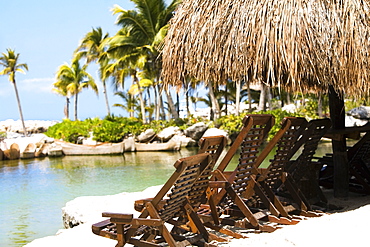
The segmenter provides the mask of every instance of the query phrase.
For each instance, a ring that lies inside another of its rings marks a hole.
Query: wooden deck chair
[[[272,203],[261,187],[255,180],[255,164],[261,146],[271,128],[274,124],[274,120],[273,115],[263,114],[261,115],[247,115],[243,121],[243,127],[241,131],[218,167],[214,172],[213,178],[210,182],[210,187],[213,188],[213,198],[209,198],[209,203],[214,203],[222,208],[224,216],[228,215],[230,217],[223,217],[221,223],[224,224],[234,225],[240,227],[257,229],[263,231],[274,231],[276,228],[266,224],[261,224],[259,220],[271,214],[280,216],[279,212]],[[254,212],[247,206],[244,193],[249,190],[257,194],[267,209],[263,211]],[[234,171],[230,173],[224,172],[232,158],[239,149],[240,153],[239,163]],[[232,210],[237,207],[237,210]]]
[[[287,165],[286,171],[290,174],[293,179],[303,193],[310,204],[323,205],[326,207],[328,202],[320,187],[318,173],[322,165],[321,163],[317,162],[314,156],[320,141],[327,131],[331,126],[331,122],[330,119],[315,119],[317,120],[312,120],[307,124],[307,128],[303,132],[295,148],[292,152],[296,153],[297,147],[301,147],[303,142],[303,149],[299,156],[295,160],[291,160]]]
[[[220,136],[216,136],[202,137],[199,141],[199,147],[198,154],[205,153],[210,154],[211,158],[211,162],[212,162],[202,174],[198,180],[192,188],[191,194],[194,195],[194,200],[195,201],[191,200],[192,205],[196,208],[202,203],[204,203],[206,199],[205,195],[199,195],[198,190],[204,191],[203,186],[199,187],[201,185],[204,185],[203,180],[208,181],[210,176],[212,171],[227,143],[227,138],[221,135]],[[153,198],[146,198],[144,199],[136,200],[134,206],[136,211],[140,212],[143,210],[146,203],[153,200]],[[165,200],[161,202],[162,206],[165,202]],[[208,182],[207,182],[206,186],[208,187]]]
[[[160,246],[159,242],[165,242],[172,247],[178,246],[195,245],[208,246],[212,236],[204,227],[190,203],[189,198],[189,193],[193,185],[208,166],[212,164],[210,155],[204,153],[185,158],[179,159],[174,165],[176,170],[155,197],[151,201],[147,202],[144,209],[138,218],[134,218],[132,214],[110,213],[103,213],[103,217],[110,217],[110,219],[93,225],[92,229],[95,234],[113,239],[118,240],[117,246],[123,246],[128,243],[138,246]],[[177,218],[187,218],[187,222],[191,222],[190,227],[184,226],[184,230],[190,230],[194,233],[192,237],[187,237],[184,235],[178,235],[170,232],[165,223],[175,224],[177,228],[181,227],[181,222],[177,222]],[[163,206],[159,205],[163,198],[169,192],[168,198]]]
[[[366,194],[370,194],[370,173],[369,169],[370,149],[370,132],[367,132],[356,144],[351,147],[347,148],[347,154],[349,163],[350,183],[349,189],[353,192],[361,193]],[[332,188],[333,186],[333,174],[334,170],[333,159],[333,154],[327,154],[318,160],[323,164],[323,168],[320,172],[320,185],[325,187]]]
[[[303,118],[288,117],[283,120],[281,128],[276,135],[270,142],[262,153],[266,156],[272,149],[272,147],[276,146],[276,152],[268,168],[258,170],[261,172],[258,177],[257,181],[265,190],[268,195],[282,215],[286,215],[287,212],[312,217],[319,216],[321,215],[312,211],[311,205],[296,183],[291,175],[287,170],[292,158],[303,145],[307,143],[306,149],[300,158],[302,162],[311,157],[313,151],[316,150],[318,143],[322,136],[328,128],[329,120],[323,121],[324,125],[316,129],[315,122],[313,122],[309,127],[307,121]],[[283,207],[280,198],[279,200],[271,199],[276,197],[282,185],[288,193],[293,202],[288,206]],[[317,130],[317,136],[313,136],[310,139],[310,134]],[[262,154],[257,163],[258,165],[264,157]]]
[[[208,182],[212,174],[213,169],[224,149],[227,143],[227,138],[221,135],[217,136],[202,137],[199,142],[199,147],[198,154],[205,153],[210,154],[211,158],[211,164],[205,169],[191,188],[189,194],[188,198],[190,203],[194,210],[203,216],[209,213],[210,209],[216,212],[215,206],[211,207],[211,208],[206,205],[207,201],[207,191],[209,194],[209,186]],[[216,217],[209,219],[202,223],[206,226],[221,233],[237,238],[242,238],[243,236],[234,232],[219,226],[219,221],[218,217]],[[135,200],[135,209],[140,212],[144,209],[144,205],[148,202],[153,200],[153,198],[146,198],[146,199]],[[159,202],[162,208],[165,203],[166,199]],[[216,215],[215,213],[211,215],[210,213],[211,217]],[[218,241],[222,241],[225,239],[218,239]],[[185,219],[179,219],[180,221]],[[213,224],[210,222],[212,220]],[[177,230],[172,230],[175,232]]]

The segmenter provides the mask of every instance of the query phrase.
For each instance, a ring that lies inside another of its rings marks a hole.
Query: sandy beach
[[[331,204],[341,208],[340,210],[329,212],[318,218],[305,218],[296,225],[290,226],[284,226],[272,233],[254,233],[249,230],[239,229],[233,229],[243,234],[247,238],[241,239],[231,239],[227,242],[217,242],[218,246],[251,246],[255,247],[262,246],[279,246],[283,247],[296,246],[346,246],[350,245],[363,246],[368,240],[367,231],[370,218],[370,196],[366,196],[353,193],[346,199],[333,198],[333,190],[325,190],[324,192]],[[96,222],[102,219],[99,212],[106,211],[129,213],[137,214],[133,208],[133,202],[137,199],[148,197],[161,187],[159,186],[149,188],[143,192],[125,193],[110,196],[96,197],[81,197],[67,203],[66,207],[77,209],[80,207],[81,213],[85,217],[86,223],[70,229],[60,230],[56,235],[34,240],[34,241],[26,245],[27,247],[66,246],[113,247],[117,243],[115,241],[94,235],[91,231],[91,224]]]

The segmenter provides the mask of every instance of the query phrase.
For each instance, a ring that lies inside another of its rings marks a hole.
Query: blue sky
[[[116,16],[113,16],[110,10],[115,3],[126,9],[134,9],[134,5],[129,0],[66,0],[62,1],[30,0],[17,0],[7,1],[3,0],[0,4],[1,14],[0,31],[0,53],[6,52],[7,47],[15,50],[20,56],[20,63],[28,63],[29,71],[25,74],[18,73],[16,77],[23,113],[25,120],[60,120],[64,117],[63,112],[65,98],[52,92],[52,85],[55,80],[55,73],[58,67],[64,63],[70,63],[73,52],[77,47],[82,37],[93,28],[100,27],[111,35],[115,34],[118,28],[115,24]],[[91,90],[85,90],[79,95],[78,114],[79,119],[84,119],[90,117],[105,117],[106,111],[104,97],[101,91],[97,97]],[[0,121],[8,119],[20,119],[13,86],[8,80],[8,76],[0,76]],[[108,87],[110,105],[121,102],[119,97],[114,97],[110,83]],[[112,113],[116,115],[125,115],[125,111],[111,106]],[[100,86],[95,69],[91,68],[89,72],[96,78],[96,82]],[[73,105],[70,105],[70,116],[73,116]]]

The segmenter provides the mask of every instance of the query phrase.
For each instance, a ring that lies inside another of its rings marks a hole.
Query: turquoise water
[[[126,153],[121,156],[67,156],[59,158],[51,158],[5,161],[0,161],[0,246],[20,247],[34,239],[56,234],[57,230],[63,228],[61,208],[69,201],[80,196],[91,196],[110,195],[125,192],[141,191],[150,186],[163,184],[174,171],[173,164],[177,159],[195,154],[198,149],[183,149],[179,152],[150,152]],[[319,149],[319,156],[331,151],[325,143]],[[237,156],[229,165],[227,170],[233,170],[237,162]],[[267,166],[270,156],[262,166]]]
[[[80,196],[108,195],[120,193],[124,191],[128,192],[141,191],[150,186],[163,184],[172,173],[174,169],[173,164],[179,158],[194,154],[196,150],[186,149],[179,152],[127,153],[122,156],[67,156],[59,158],[51,158],[5,161],[0,161],[0,186],[1,190],[0,199],[0,246],[21,246],[37,238],[55,234],[57,230],[63,228],[61,208],[69,201]]]

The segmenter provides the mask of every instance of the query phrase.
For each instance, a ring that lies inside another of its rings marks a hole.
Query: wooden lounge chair
[[[212,171],[221,154],[225,147],[228,139],[224,136],[220,135],[221,136],[216,136],[202,137],[199,141],[199,147],[198,154],[205,153],[210,154],[211,158],[211,164],[203,172],[196,182],[192,189],[190,193],[195,200],[190,200],[193,206],[193,207],[197,208],[201,203],[205,203],[206,198],[205,194],[198,194],[198,190],[205,192],[205,190],[208,186],[208,181]],[[153,198],[146,198],[144,199],[136,200],[134,206],[136,211],[140,212],[143,210],[146,203],[153,200]],[[161,202],[162,206],[165,202],[165,199]],[[206,184],[202,181],[204,180],[207,182]]]
[[[315,151],[320,140],[330,125],[330,120],[326,119],[322,120],[314,120],[309,123],[303,118],[296,118],[288,117],[283,120],[281,128],[273,139],[268,144],[257,162],[258,166],[272,149],[275,145],[277,148],[275,155],[267,169],[259,169],[260,173],[257,180],[266,191],[280,212],[284,216],[289,212],[305,216],[317,216],[321,215],[312,211],[311,205],[302,192],[296,181],[302,178],[302,175],[307,175],[307,171],[310,172],[311,162]],[[281,198],[282,190],[289,199],[289,206],[282,207]],[[291,161],[292,158],[303,145],[303,151],[296,161]],[[280,196],[279,200],[275,199],[278,193]]]
[[[271,128],[274,124],[274,119],[272,115],[247,115],[243,121],[243,127],[241,131],[218,167],[214,172],[214,176],[209,186],[213,189],[213,198],[209,197],[209,204],[213,203],[221,209],[221,213],[228,217],[222,217],[222,224],[234,225],[240,227],[257,229],[263,231],[274,231],[276,228],[270,225],[261,223],[259,219],[267,218],[271,214],[280,216],[279,212],[269,199],[265,192],[255,180],[255,163],[257,159],[260,147]],[[248,190],[258,195],[265,207],[265,210],[258,210],[254,212],[247,205],[247,199],[252,198],[245,194]],[[234,155],[240,149],[240,154],[239,163],[234,171],[230,173],[224,171]],[[285,224],[290,219],[284,219]]]
[[[134,218],[132,214],[110,213],[103,213],[103,217],[110,217],[110,219],[105,221],[94,224],[92,227],[93,232],[98,235],[118,240],[117,246],[123,246],[128,243],[138,246],[160,246],[159,243],[165,241],[170,247],[192,245],[211,246],[207,243],[211,241],[211,234],[207,232],[190,203],[189,196],[191,189],[204,171],[212,164],[210,155],[204,153],[185,158],[179,159],[174,165],[176,170],[155,197],[151,201],[147,202],[139,217]],[[171,232],[164,223],[174,224],[177,228],[182,228],[183,230],[193,232],[191,238]],[[182,222],[177,221],[178,218],[183,219],[191,223],[186,226],[181,226]],[[159,205],[167,193],[169,193],[168,198],[163,205]],[[198,191],[199,195],[204,191]],[[203,183],[209,183],[204,180]]]
[[[303,146],[303,149],[300,155],[295,160],[291,160],[287,165],[286,171],[289,173],[310,204],[323,205],[326,207],[328,202],[320,187],[318,174],[322,164],[318,162],[316,157],[314,157],[316,151],[319,143],[322,138],[331,126],[331,122],[330,119],[316,119],[309,122],[306,129],[303,131],[299,141],[294,147],[292,152],[296,153],[298,148]]]
[[[347,148],[347,154],[349,163],[350,183],[349,189],[353,192],[366,194],[370,194],[370,173],[369,169],[370,151],[370,132],[367,132],[356,144],[351,147]],[[333,186],[333,174],[334,170],[333,159],[333,154],[326,154],[326,155],[318,160],[324,166],[320,173],[320,185],[325,187],[332,188]]]
[[[210,193],[209,188],[209,180],[212,175],[212,171],[219,158],[223,151],[225,147],[228,139],[224,136],[210,136],[201,138],[199,142],[199,147],[198,154],[205,153],[209,154],[211,157],[211,164],[205,169],[191,188],[189,194],[188,198],[190,203],[194,210],[202,216],[205,220],[203,221],[204,225],[214,230],[233,237],[238,238],[245,237],[239,234],[219,226],[219,220],[216,213],[211,214],[210,211],[216,212],[215,205],[211,203],[211,207],[208,206],[207,201],[207,192]],[[135,210],[140,212],[144,209],[144,205],[148,202],[153,200],[153,198],[146,198],[146,199],[135,200]],[[163,207],[165,203],[166,199],[159,202],[159,207]],[[183,225],[187,224],[186,223],[186,219],[178,219],[178,221],[183,221]],[[218,239],[219,241],[223,241],[225,239]],[[208,218],[204,215],[209,214]]]

